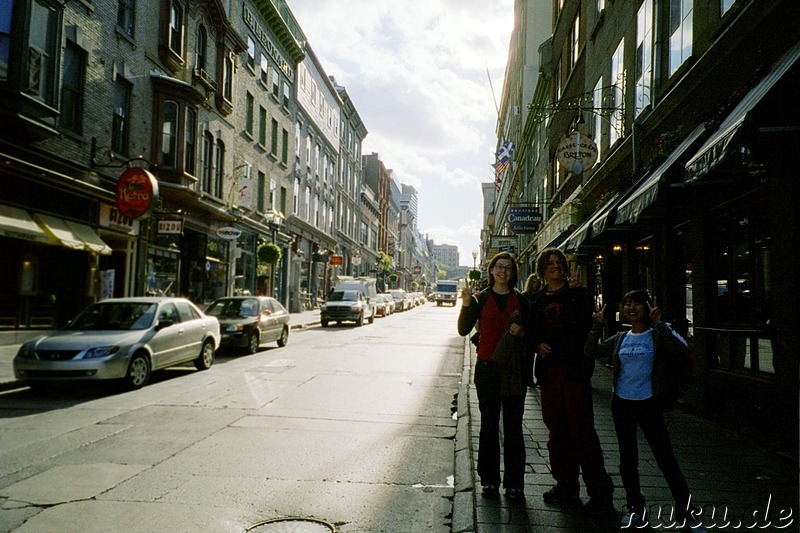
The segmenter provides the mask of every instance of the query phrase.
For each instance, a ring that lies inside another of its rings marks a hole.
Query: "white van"
[[[376,315],[376,298],[377,294],[376,281],[374,278],[355,278],[339,276],[339,280],[333,291],[340,291],[355,290],[360,291],[365,298],[368,306],[368,311],[365,317],[370,324],[374,322]]]

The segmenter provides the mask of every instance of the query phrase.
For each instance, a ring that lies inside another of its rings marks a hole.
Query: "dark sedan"
[[[236,296],[221,298],[212,303],[205,312],[219,320],[222,338],[221,347],[244,348],[248,354],[257,353],[261,345],[268,342],[277,341],[278,347],[284,347],[288,342],[290,327],[290,315],[280,302],[273,298],[261,296]]]

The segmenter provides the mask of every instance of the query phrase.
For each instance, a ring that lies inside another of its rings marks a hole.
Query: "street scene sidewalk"
[[[9,344],[0,344],[0,391],[14,389],[21,385],[15,380],[12,362],[20,346],[19,342]],[[295,330],[320,324],[319,317],[320,313],[318,309],[313,309],[297,313],[290,313],[290,326],[292,330]]]
[[[677,410],[665,415],[676,455],[692,491],[693,503],[703,508],[702,521],[708,531],[800,531],[798,516],[798,465],[795,459],[781,456],[769,449],[769,443],[756,441],[697,416]],[[603,532],[620,530],[620,513],[625,505],[625,496],[618,472],[619,458],[611,411],[611,370],[599,364],[593,377],[595,425],[603,448],[606,468],[616,485],[614,504],[618,512],[611,516],[590,519],[580,507],[566,508],[544,504],[541,495],[553,485],[546,444],[548,432],[542,420],[539,389],[529,389],[526,399],[524,423],[527,457],[526,464],[525,503],[511,503],[503,494],[496,500],[481,497],[476,465],[479,439],[480,419],[476,392],[471,378],[469,386],[469,425],[473,488],[471,492],[474,512],[470,518],[464,509],[455,508],[453,531],[486,533],[555,531],[574,532]],[[649,522],[652,531],[681,531],[672,514],[672,497],[645,440],[639,433],[639,460],[642,490],[650,510]],[[465,363],[471,377],[475,355],[471,343],[465,342]],[[583,486],[581,498],[585,504],[588,499]]]

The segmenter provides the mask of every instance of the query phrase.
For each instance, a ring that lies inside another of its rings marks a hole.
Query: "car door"
[[[183,358],[184,350],[185,328],[181,321],[178,311],[172,301],[162,303],[158,310],[157,319],[154,324],[156,330],[151,340],[150,344],[153,355],[153,369],[162,368],[175,364]]]
[[[202,344],[207,335],[207,325],[200,315],[192,306],[188,301],[176,301],[175,304],[179,314],[184,330],[183,337],[184,335],[183,345],[181,351],[181,361],[187,361],[195,359],[200,353]]]
[[[259,323],[262,333],[261,337],[263,342],[270,342],[276,340],[280,333],[279,334],[277,319],[274,315],[274,310],[270,300],[267,298],[260,299],[260,312]]]

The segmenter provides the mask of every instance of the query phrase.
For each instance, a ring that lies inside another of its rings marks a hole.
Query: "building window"
[[[186,119],[184,141],[185,141],[184,164],[184,170],[187,174],[194,175],[195,173],[196,149],[196,140],[197,114],[196,110],[191,108],[187,108],[186,113]]]
[[[271,149],[270,151],[271,155],[277,158],[278,154],[279,137],[278,136],[278,123],[276,119],[272,119],[271,124]]]
[[[268,85],[269,81],[268,75],[269,71],[268,61],[267,57],[262,54],[261,56],[260,69],[260,79],[262,83],[266,86]]]
[[[83,115],[83,92],[87,59],[86,51],[73,42],[68,40],[64,49],[62,85],[61,92],[61,127],[65,129],[78,134],[82,133]]]
[[[210,132],[205,132],[203,139],[202,157],[201,180],[201,190],[209,194],[213,194],[212,182],[213,184],[213,159],[214,139]]]
[[[3,2],[0,6],[0,80],[6,80],[8,77],[8,67],[10,56],[11,35],[13,2]]]
[[[214,189],[213,193],[216,197],[221,198],[223,197],[223,179],[224,173],[225,151],[225,146],[222,140],[217,140],[216,146],[214,176]]]
[[[624,37],[617,48],[612,58],[611,65],[611,92],[609,96],[609,102],[612,109],[609,119],[609,146],[613,146],[616,141],[624,134],[624,96],[625,78],[623,58],[624,52]]]
[[[245,129],[248,135],[252,137],[254,130],[254,98],[251,93],[247,92],[246,95],[246,120]]]
[[[597,146],[598,154],[597,161],[600,163],[602,154],[602,136],[603,116],[601,112],[598,111],[593,114],[593,119],[590,123],[591,134]],[[600,76],[593,90],[593,106],[597,109],[604,108],[604,103],[603,78]]]
[[[265,212],[265,196],[266,178],[264,172],[259,170],[257,173],[257,210],[262,213]]]
[[[289,146],[288,144],[289,134],[287,130],[283,128],[282,133],[281,162],[286,165],[288,165],[288,158]]]
[[[233,81],[234,65],[233,55],[231,53],[227,53],[224,59],[223,69],[222,90],[222,97],[229,102],[232,102]]]
[[[720,0],[721,2],[721,14],[724,15],[732,7],[736,0]]]
[[[118,0],[117,11],[117,26],[122,33],[132,38],[134,37],[135,0]]]
[[[266,135],[267,137],[266,127],[267,113],[265,108],[259,105],[259,145],[266,147]]]
[[[305,192],[305,216],[303,217],[305,221],[310,222],[311,206],[311,188],[307,184]]]
[[[289,108],[290,97],[291,95],[290,86],[288,83],[284,83],[283,86],[283,100],[282,104],[284,108]]]
[[[111,146],[113,151],[121,155],[128,155],[130,109],[131,103],[131,86],[130,82],[120,75],[117,75],[114,90],[114,103],[111,138]]]
[[[277,192],[277,183],[272,179],[270,180],[269,199],[269,205],[272,210],[276,210]]]
[[[578,60],[580,52],[580,15],[577,15],[573,24],[572,35],[572,50],[571,65],[574,67]]]
[[[294,180],[293,195],[293,214],[299,217],[299,201],[300,181],[299,177]]]
[[[179,105],[173,101],[167,101],[163,103],[162,112],[162,132],[160,165],[164,167],[172,168],[176,167],[178,128]]]
[[[204,26],[202,24],[198,26],[196,34],[195,53],[195,67],[204,72],[207,68],[207,32]]]
[[[693,18],[693,0],[670,0],[669,7],[669,75],[674,74],[683,63],[691,56],[692,48]]]
[[[255,55],[256,53],[255,48],[255,44],[251,37],[247,36],[247,65],[252,72],[255,68]]]
[[[280,98],[280,75],[278,69],[272,69],[272,94],[276,99]]]
[[[635,115],[639,115],[644,108],[650,104],[653,70],[652,54],[653,48],[653,0],[644,0],[638,12],[637,19],[637,42],[635,70],[636,74]]]
[[[39,1],[32,1],[31,8],[30,31],[27,54],[27,84],[24,84],[24,91],[44,103],[54,107],[56,90],[55,86],[56,74],[58,70],[58,49],[60,43],[57,37],[61,34],[58,30],[59,20],[59,12]]]
[[[183,7],[178,1],[172,1],[170,7],[169,41],[170,49],[176,54],[181,57],[183,57],[183,34],[184,16]]]

